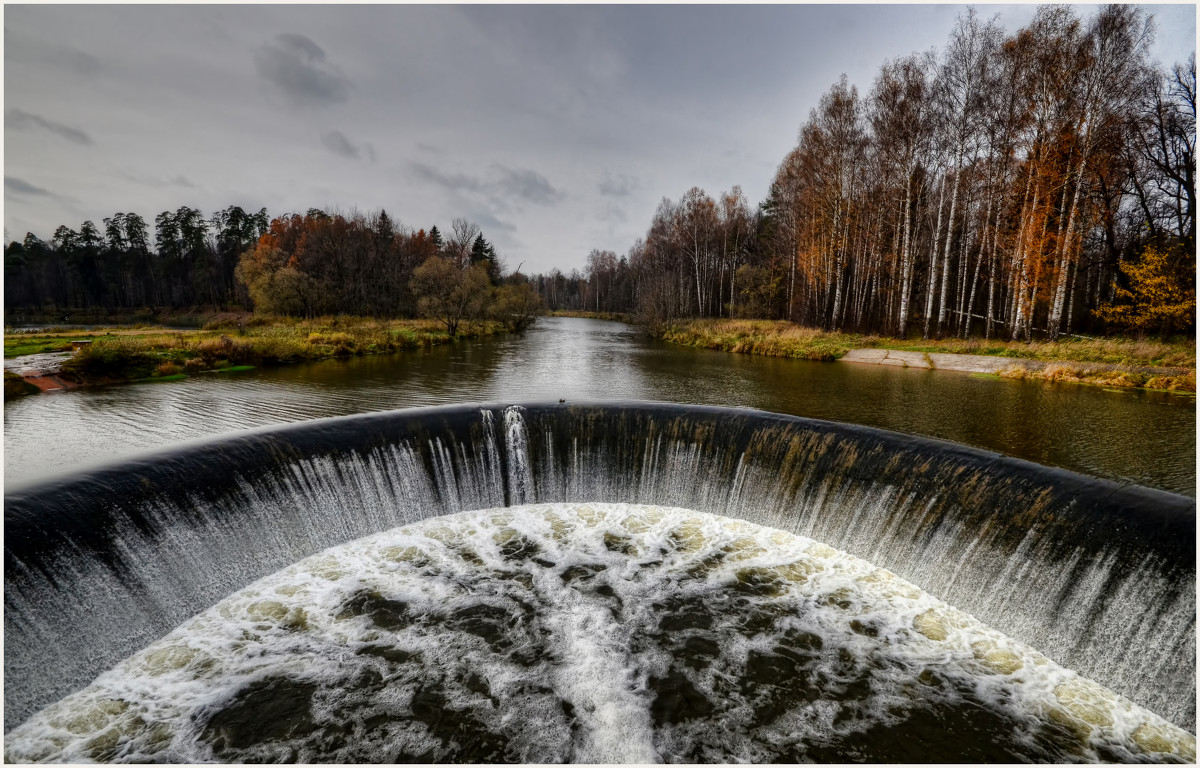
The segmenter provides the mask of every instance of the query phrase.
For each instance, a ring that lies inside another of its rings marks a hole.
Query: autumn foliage
[[[715,199],[699,187],[660,203],[645,234],[611,268],[590,262],[584,274],[544,276],[538,284],[551,307],[636,312],[650,326],[665,327],[678,318],[772,318],[821,329],[931,338],[980,336],[1024,341],[1119,328],[1185,331],[1194,326],[1195,216],[1195,58],[1166,69],[1149,58],[1155,25],[1144,10],[1134,5],[1103,5],[1091,18],[1080,18],[1072,5],[1039,6],[1030,24],[1010,34],[970,8],[959,18],[942,51],[906,55],[884,63],[868,91],[841,77],[820,99],[798,131],[798,143],[781,161],[766,198],[752,213],[736,187]]]
[[[486,319],[500,320],[513,331],[526,327],[542,310],[540,299],[519,273],[503,278],[495,249],[484,239],[478,227],[463,219],[454,220],[450,236],[444,240],[434,227],[429,233],[398,228],[384,211],[370,217],[330,215],[313,209],[306,214],[275,218],[253,248],[244,253],[235,272],[258,312],[310,318],[323,315],[348,314],[382,317],[429,317],[442,323],[451,337],[457,336],[464,321]]]
[[[1128,287],[1116,286],[1114,302],[1103,304],[1096,313],[1106,321],[1118,327],[1136,331],[1139,335],[1157,330],[1164,339],[1172,330],[1185,328],[1194,323],[1196,308],[1195,286],[1184,286],[1178,270],[1173,268],[1166,253],[1151,246],[1142,251],[1140,260],[1122,263],[1119,269],[1128,282]]]

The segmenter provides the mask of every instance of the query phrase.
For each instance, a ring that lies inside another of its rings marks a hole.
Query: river
[[[840,363],[822,363],[742,355],[661,343],[624,324],[574,318],[545,318],[522,335],[466,342],[425,351],[194,376],[179,382],[133,385],[48,393],[12,401],[4,409],[4,483],[11,488],[184,442],[251,428],[315,418],[417,406],[475,402],[647,400],[735,406],[866,425],[949,440],[1087,474],[1195,495],[1196,435],[1194,396],[1142,391],[1112,391],[1097,387],[982,378],[962,373]]]

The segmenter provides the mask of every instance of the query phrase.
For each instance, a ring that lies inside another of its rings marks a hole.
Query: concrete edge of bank
[[[1028,371],[1039,371],[1051,366],[1059,366],[1096,371],[1124,370],[1163,375],[1179,375],[1187,373],[1187,369],[1143,366],[1124,366],[1115,364],[1067,361],[1049,361],[1017,358],[947,353],[930,353],[915,351],[864,348],[851,350],[840,358],[841,362],[979,373],[995,374],[1014,368],[1023,368]]]

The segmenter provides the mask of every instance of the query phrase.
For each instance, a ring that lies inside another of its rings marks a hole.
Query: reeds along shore
[[[266,364],[278,364],[426,348],[453,341],[442,323],[431,320],[381,320],[347,317],[304,320],[282,317],[239,317],[211,320],[202,330],[186,331],[154,329],[78,331],[73,333],[13,334],[5,336],[6,355],[71,350],[73,341],[85,341],[73,357],[63,363],[64,374],[84,384],[176,377],[199,371]],[[492,321],[475,321],[462,324],[457,337],[479,337],[505,332],[504,324]]]
[[[1095,384],[1112,387],[1157,389],[1195,392],[1195,341],[1185,340],[1164,342],[1118,338],[1092,339],[1074,339],[1035,343],[972,339],[916,340],[892,339],[870,335],[830,332],[798,326],[786,321],[752,320],[688,320],[667,325],[656,332],[657,337],[669,342],[734,352],[823,361],[837,360],[855,348],[879,348],[925,352],[979,355],[1054,362],[1040,370],[1029,370],[1017,364],[998,375],[1006,377]],[[1145,371],[1140,368],[1170,368],[1178,371]]]

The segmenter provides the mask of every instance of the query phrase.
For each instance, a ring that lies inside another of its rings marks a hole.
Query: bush
[[[223,312],[212,316],[201,328],[207,331],[231,331],[236,332],[240,335],[244,335],[246,327],[254,324],[254,316],[249,313]]]
[[[243,341],[236,341],[227,335],[223,335],[216,339],[202,340],[197,347],[197,351],[204,361],[212,365],[218,360],[224,359],[236,363],[248,362],[254,356],[254,348],[252,343]]]
[[[181,372],[181,368],[175,363],[171,361],[165,361],[167,362],[160,363],[155,370],[154,375],[158,377],[173,376],[177,375]]]
[[[142,378],[148,376],[161,360],[150,351],[147,344],[135,338],[114,336],[95,338],[92,343],[82,348],[71,358],[63,364],[64,370],[95,376],[116,376],[128,378]]]
[[[4,373],[4,399],[6,400],[30,394],[38,393],[39,388],[25,381],[21,376],[6,370]]]

